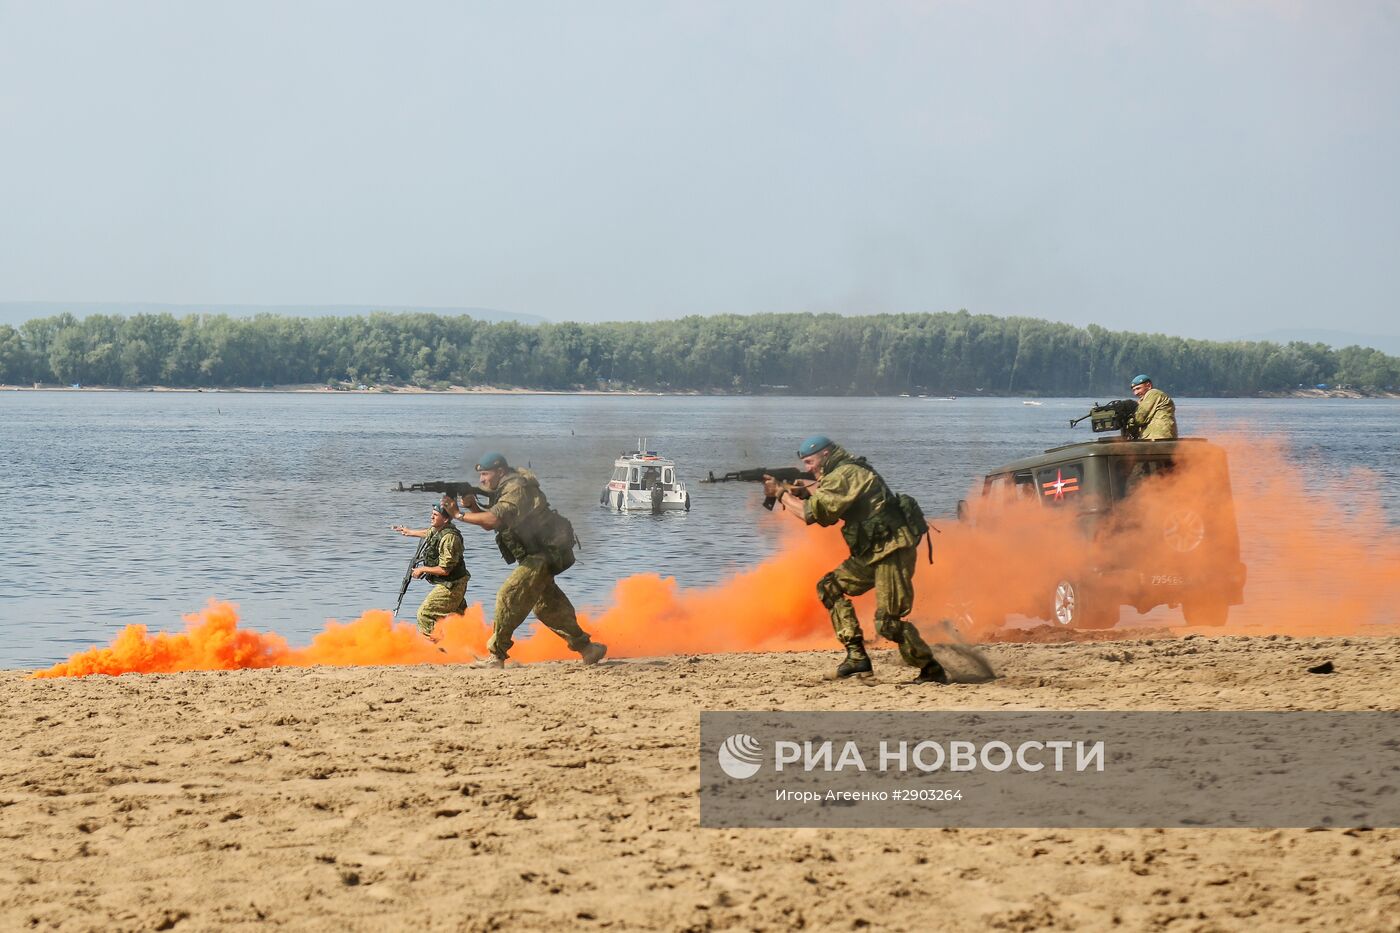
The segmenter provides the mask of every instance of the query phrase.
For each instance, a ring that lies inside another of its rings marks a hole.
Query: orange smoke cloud
[[[1242,548],[1250,574],[1245,604],[1233,610],[1232,624],[1271,633],[1303,635],[1341,635],[1361,633],[1367,624],[1396,622],[1400,596],[1400,530],[1387,518],[1380,496],[1381,480],[1373,471],[1355,467],[1332,482],[1313,464],[1302,462],[1277,442],[1230,440],[1224,443],[1231,455]]]
[[[829,618],[814,594],[817,579],[844,558],[840,536],[831,530],[803,529],[794,524],[786,533],[778,554],[714,587],[682,590],[674,579],[643,573],[618,582],[610,606],[595,618],[581,612],[580,623],[616,657],[735,651],[796,650],[833,646]],[[436,646],[420,636],[411,623],[394,623],[388,610],[369,610],[350,623],[329,622],[307,647],[293,649],[280,635],[240,630],[236,606],[212,600],[202,611],[185,617],[186,631],[176,634],[150,633],[144,625],[129,625],[110,645],[81,652],[35,676],[48,677],[320,665],[334,666],[467,663],[485,655],[489,630],[480,604],[438,622]],[[560,638],[539,625],[511,651],[512,660],[535,661],[575,657]]]
[[[1243,604],[1230,609],[1230,624],[1214,633],[1352,634],[1370,622],[1391,621],[1400,602],[1400,535],[1382,512],[1375,477],[1355,470],[1338,484],[1322,488],[1309,469],[1277,444],[1226,439],[1241,558],[1249,569]],[[609,606],[595,616],[580,613],[581,624],[616,657],[837,648],[826,611],[816,599],[815,582],[847,555],[836,529],[803,528],[776,515],[784,530],[775,555],[715,586],[683,590],[674,579],[645,573],[619,581]],[[331,622],[305,647],[291,647],[280,635],[242,630],[233,604],[214,601],[187,619],[185,632],[152,634],[141,625],[127,627],[110,645],[81,652],[35,676],[45,677],[319,665],[454,664],[484,656],[489,629],[479,604],[439,622],[436,646],[421,637],[410,623],[394,623],[388,611],[371,609],[350,623]],[[972,523],[940,522],[935,565],[919,562],[914,620],[931,640],[943,640],[937,622],[968,603],[977,618],[1035,611],[1046,617],[1057,577],[1103,565],[1125,539],[1106,532],[1087,540],[1074,510],[1016,501],[1013,493],[1001,508],[979,508]],[[1185,460],[1170,474],[1144,478],[1126,503],[1118,505],[1107,528],[1130,531],[1150,559],[1154,547],[1165,547],[1164,522],[1185,510],[1207,517],[1207,530],[1222,528],[1230,504],[1216,495],[1220,483],[1211,465]],[[563,641],[540,625],[511,650],[516,661],[572,658]],[[1230,536],[1211,532],[1191,554],[1196,567],[1234,561]],[[868,635],[873,636],[868,595],[856,601]]]
[[[1229,625],[1202,631],[1219,634],[1341,635],[1362,632],[1369,623],[1395,621],[1394,607],[1400,604],[1400,532],[1386,517],[1378,497],[1379,478],[1362,469],[1329,482],[1276,442],[1228,437],[1214,440],[1229,455],[1228,477],[1234,500],[1219,493],[1227,479],[1219,464],[1203,453],[1180,455],[1172,472],[1135,477],[1132,495],[1114,504],[1096,524],[1084,521],[1081,509],[1106,505],[1077,499],[1072,507],[1019,499],[1011,488],[1000,502],[996,493],[983,497],[980,482],[969,495],[974,521],[947,525],[935,540],[942,558],[932,567],[920,567],[915,622],[967,613],[978,636],[1009,613],[1047,618],[1058,579],[1085,580],[1091,597],[1109,589],[1122,598],[1121,619],[1132,618],[1134,607],[1150,611],[1164,590],[1148,585],[1154,576],[1223,581],[1239,560],[1248,572],[1242,603],[1229,608]],[[1130,568],[1105,587],[1092,570],[1111,566]],[[1232,602],[1227,586],[1205,593],[1205,602]],[[1065,500],[1093,495],[1088,485]],[[1186,587],[1180,591],[1186,599],[1202,590]],[[1104,622],[1118,618],[1116,603]]]

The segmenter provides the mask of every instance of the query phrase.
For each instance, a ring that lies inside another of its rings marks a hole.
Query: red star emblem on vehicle
[[[1056,480],[1044,482],[1042,486],[1044,496],[1058,500],[1062,500],[1067,493],[1077,492],[1079,488],[1077,477],[1064,478],[1061,468],[1056,470]]]

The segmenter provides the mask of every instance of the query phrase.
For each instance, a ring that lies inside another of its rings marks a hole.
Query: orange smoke
[[[1314,464],[1301,461],[1278,442],[1231,439],[1224,444],[1230,452],[1242,549],[1250,574],[1245,604],[1234,609],[1230,622],[1251,632],[1304,635],[1343,635],[1364,632],[1364,625],[1400,622],[1400,529],[1388,519],[1380,496],[1381,480],[1373,471],[1355,467],[1333,482]]]
[[[1155,575],[1222,580],[1238,559],[1248,571],[1241,604],[1231,606],[1226,627],[1201,629],[1204,634],[1356,635],[1371,623],[1396,621],[1394,606],[1400,605],[1400,532],[1386,517],[1378,496],[1379,478],[1362,469],[1330,482],[1276,442],[1228,437],[1214,442],[1228,453],[1232,500],[1219,494],[1225,478],[1218,464],[1202,453],[1179,455],[1173,472],[1135,477],[1132,496],[1113,505],[1110,517],[1094,525],[1085,523],[1074,508],[1044,505],[1036,498],[1021,501],[1011,489],[1003,500],[983,495],[980,482],[969,494],[974,521],[948,524],[934,541],[942,558],[932,568],[921,564],[915,622],[965,614],[976,637],[991,634],[982,626],[1013,614],[1048,618],[1057,580],[1067,577],[1096,582],[1092,569],[1118,565],[1136,569],[1137,585],[1118,577],[1122,621],[1135,617],[1134,607],[1150,612],[1162,590],[1145,584]],[[1181,608],[1158,608],[1169,624],[1183,624]],[[1206,593],[1207,600],[1228,601],[1226,592]],[[1088,486],[1061,501],[1093,494]]]
[[[1400,604],[1400,535],[1382,512],[1375,477],[1357,470],[1331,486],[1322,484],[1311,469],[1277,444],[1228,439],[1219,444],[1227,449],[1241,559],[1249,569],[1243,604],[1231,608],[1229,626],[1204,631],[1225,634],[1352,634],[1371,622],[1395,620],[1394,607]],[[786,517],[773,516],[783,529],[779,552],[754,567],[710,588],[681,589],[675,579],[645,573],[618,581],[610,606],[596,616],[580,615],[581,624],[617,658],[676,654],[837,648],[826,612],[815,596],[816,580],[846,557],[844,545],[836,529],[801,528]],[[178,634],[150,633],[141,625],[128,626],[110,645],[79,653],[36,676],[47,677],[317,665],[452,664],[482,658],[489,633],[480,604],[439,622],[436,646],[421,637],[411,623],[394,623],[386,610],[369,610],[351,623],[329,622],[307,647],[291,648],[283,637],[240,629],[235,606],[213,600]],[[1073,510],[1015,501],[1014,492],[1000,509],[975,501],[975,523],[940,522],[932,567],[920,558],[914,619],[932,640],[941,637],[936,622],[967,606],[977,619],[1032,612],[1046,617],[1058,574],[1080,574],[1107,561],[1124,540],[1107,533],[1087,540]],[[1142,478],[1131,499],[1115,509],[1110,528],[1129,528],[1148,560],[1164,543],[1164,520],[1186,509],[1217,523],[1230,507],[1215,494],[1220,485],[1209,464],[1186,459],[1170,474]],[[535,661],[573,657],[562,640],[538,624],[510,653],[514,660]],[[1211,532],[1191,554],[1197,568],[1234,560],[1229,536]],[[870,596],[856,601],[871,638]],[[1182,620],[1178,610],[1165,610],[1174,624]],[[980,484],[968,498],[980,499]]]
[[[831,530],[803,529],[795,524],[786,531],[780,553],[714,587],[683,591],[674,579],[645,573],[623,579],[616,585],[611,606],[595,617],[580,613],[580,623],[616,657],[735,651],[797,650],[834,646],[828,615],[815,596],[816,580],[844,558],[840,536]],[[109,646],[89,649],[35,676],[48,677],[320,665],[334,666],[467,663],[485,655],[489,630],[480,604],[438,622],[436,646],[420,636],[412,623],[394,623],[388,610],[370,610],[348,624],[332,621],[304,648],[291,648],[282,636],[239,629],[236,606],[212,600],[202,611],[185,617],[186,632],[150,634],[144,625],[127,626]],[[510,653],[513,660],[534,661],[574,657],[561,638],[537,624],[532,634],[517,643]]]

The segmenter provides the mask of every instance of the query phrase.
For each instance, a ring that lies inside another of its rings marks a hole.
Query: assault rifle
[[[1087,414],[1069,422],[1071,428],[1086,419],[1090,420],[1091,428],[1094,433],[1117,431],[1126,439],[1136,439],[1140,432],[1140,427],[1132,422],[1132,417],[1138,406],[1138,401],[1131,399],[1124,399],[1094,405]]]
[[[488,491],[465,481],[431,481],[411,484],[406,486],[401,480],[393,491],[406,492],[433,492],[450,496],[455,499],[459,496],[470,495],[477,498],[480,506],[480,498],[484,497],[489,501],[493,495]]]
[[[393,618],[397,619],[405,595],[411,582],[413,570],[422,562],[422,554],[428,538],[424,536],[420,540],[412,561],[403,577],[394,612]]]
[[[736,481],[741,482],[762,482],[767,475],[784,483],[795,483],[801,480],[816,480],[813,473],[793,467],[761,468],[729,472],[717,477],[711,470],[701,483],[715,483]],[[765,497],[763,504],[765,508],[771,511],[776,503],[776,497]]]

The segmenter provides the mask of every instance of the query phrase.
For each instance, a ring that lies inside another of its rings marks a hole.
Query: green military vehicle
[[[1202,438],[1138,441],[1125,429],[1122,436],[1064,445],[999,467],[985,474],[979,499],[972,504],[958,502],[960,520],[992,528],[1005,508],[1017,502],[1029,508],[1068,510],[1070,532],[1037,542],[1032,536],[1000,542],[1015,552],[1020,581],[1009,581],[994,593],[953,593],[951,613],[961,626],[983,635],[1001,628],[1010,612],[1080,629],[1105,629],[1115,625],[1125,604],[1143,614],[1158,606],[1180,607],[1189,625],[1223,626],[1231,606],[1242,604],[1247,567],[1241,562],[1226,451]],[[1123,422],[1106,417],[1095,422],[1095,431],[1114,429]],[[1190,484],[1181,467],[1189,462]]]

